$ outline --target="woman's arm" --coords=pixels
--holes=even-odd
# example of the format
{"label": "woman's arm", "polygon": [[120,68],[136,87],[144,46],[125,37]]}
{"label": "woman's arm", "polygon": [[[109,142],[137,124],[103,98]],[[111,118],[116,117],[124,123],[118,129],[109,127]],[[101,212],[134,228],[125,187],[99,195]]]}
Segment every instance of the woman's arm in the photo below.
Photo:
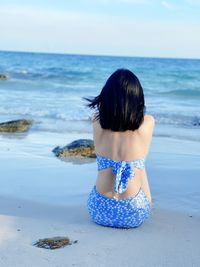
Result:
{"label": "woman's arm", "polygon": [[147,197],[152,207],[152,201],[150,189],[147,177],[146,171],[144,169],[143,171],[141,180],[142,184],[141,186]]}
{"label": "woman's arm", "polygon": [[[148,155],[150,144],[151,146],[152,137],[155,124],[155,120],[153,116],[149,115],[145,115],[144,119],[144,123],[142,129],[143,138],[144,138],[146,145],[147,153]],[[152,199],[150,189],[147,176],[145,169],[142,175],[142,187],[152,207],[152,204],[153,206]]]}

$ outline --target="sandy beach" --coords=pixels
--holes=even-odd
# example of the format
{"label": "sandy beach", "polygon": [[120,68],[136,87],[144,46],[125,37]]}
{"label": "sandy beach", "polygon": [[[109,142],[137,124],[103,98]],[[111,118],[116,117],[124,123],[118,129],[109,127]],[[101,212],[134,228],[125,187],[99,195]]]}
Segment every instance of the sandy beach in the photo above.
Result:
{"label": "sandy beach", "polygon": [[[94,224],[89,218],[86,208],[87,195],[91,189],[96,179],[96,163],[76,164],[69,162],[64,162],[54,157],[51,151],[56,145],[64,145],[76,139],[83,138],[91,138],[91,134],[74,134],[30,132],[26,135],[21,134],[15,135],[4,134],[0,136],[0,144],[1,148],[0,157],[1,167],[0,184],[0,267],[26,267],[33,266],[42,267],[93,266],[168,267],[200,267],[200,250],[199,246],[200,232],[200,196],[199,192],[200,180],[200,167],[199,163],[200,155],[200,146],[199,142],[155,137],[147,161],[147,168],[154,204],[151,217],[139,228],[126,230],[102,227]],[[76,244],[55,250],[50,250],[34,247],[33,243],[39,239],[53,236],[67,236],[72,240],[79,240]]]}

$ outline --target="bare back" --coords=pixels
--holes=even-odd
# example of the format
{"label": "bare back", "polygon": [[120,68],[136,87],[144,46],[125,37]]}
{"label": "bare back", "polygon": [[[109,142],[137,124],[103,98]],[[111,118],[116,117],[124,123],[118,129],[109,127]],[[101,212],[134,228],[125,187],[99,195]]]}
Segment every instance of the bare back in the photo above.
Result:
{"label": "bare back", "polygon": [[[111,159],[118,161],[129,161],[144,158],[147,156],[151,142],[154,125],[154,118],[149,115],[145,115],[144,120],[142,124],[139,129],[134,131],[116,132],[102,129],[98,121],[93,121],[93,134],[95,149],[96,153]],[[102,194],[109,197],[123,198],[127,198],[137,194],[142,187],[149,201],[151,201],[151,195],[150,191],[147,177],[145,169],[143,170],[139,170],[135,168],[135,175],[134,179],[129,180],[127,190],[122,194],[118,194],[113,191],[113,188],[115,180],[115,176],[110,168],[103,170],[99,171],[96,183],[97,190]]]}

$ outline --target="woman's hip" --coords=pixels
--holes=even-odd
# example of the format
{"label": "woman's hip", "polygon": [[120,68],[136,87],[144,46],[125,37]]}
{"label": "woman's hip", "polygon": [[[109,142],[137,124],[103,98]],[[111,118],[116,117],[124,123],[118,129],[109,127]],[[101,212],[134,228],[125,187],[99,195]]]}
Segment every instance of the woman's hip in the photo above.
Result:
{"label": "woman's hip", "polygon": [[123,199],[119,199],[111,198],[105,196],[101,194],[96,190],[96,186],[95,185],[88,197],[87,206],[90,215],[94,222],[101,225],[114,227],[127,228],[136,227],[140,225],[149,217],[151,208],[150,209],[150,204],[143,190],[141,188],[137,194],[131,197]]}

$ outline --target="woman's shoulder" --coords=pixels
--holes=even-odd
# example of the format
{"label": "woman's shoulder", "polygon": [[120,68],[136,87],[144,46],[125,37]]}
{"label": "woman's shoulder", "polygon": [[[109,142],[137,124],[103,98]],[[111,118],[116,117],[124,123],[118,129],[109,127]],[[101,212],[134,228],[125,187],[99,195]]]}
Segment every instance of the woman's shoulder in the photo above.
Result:
{"label": "woman's shoulder", "polygon": [[94,130],[101,130],[101,126],[98,118],[98,113],[94,113],[92,116],[91,121],[92,121],[93,129]]}
{"label": "woman's shoulder", "polygon": [[153,127],[155,124],[155,118],[151,115],[145,115],[144,118],[144,122],[152,125]]}
{"label": "woman's shoulder", "polygon": [[91,115],[91,119],[92,123],[96,123],[94,122],[98,121],[98,115],[100,115],[96,112]]}
{"label": "woman's shoulder", "polygon": [[155,118],[151,115],[146,115],[145,114],[144,119],[141,125],[138,130],[143,133],[143,132],[145,133],[150,132],[148,133],[152,133],[155,125]]}

